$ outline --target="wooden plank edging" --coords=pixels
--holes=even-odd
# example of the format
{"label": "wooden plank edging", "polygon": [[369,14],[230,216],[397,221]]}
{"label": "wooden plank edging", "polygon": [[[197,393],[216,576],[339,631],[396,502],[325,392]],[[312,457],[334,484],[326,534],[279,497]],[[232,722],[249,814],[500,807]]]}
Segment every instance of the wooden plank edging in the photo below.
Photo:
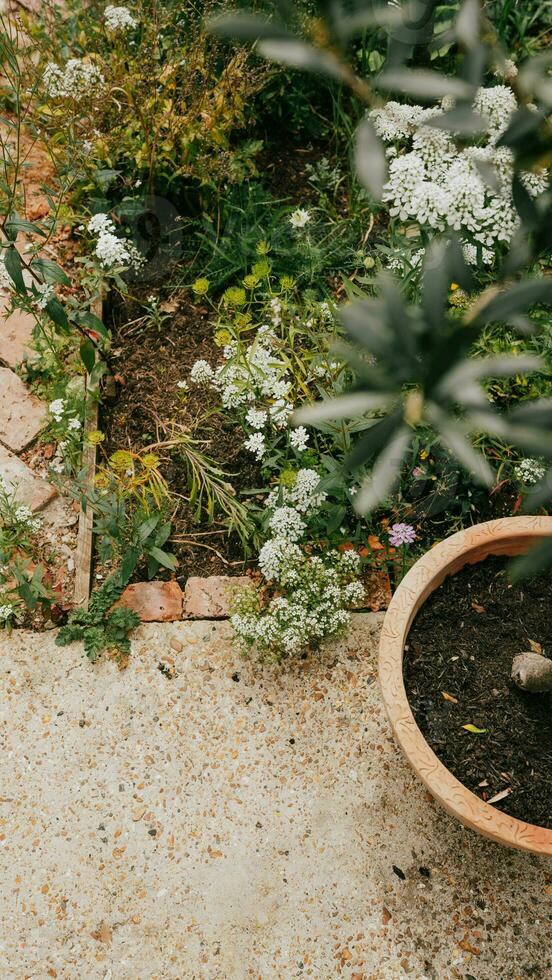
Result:
{"label": "wooden plank edging", "polygon": [[[93,545],[93,523],[94,515],[92,507],[88,504],[85,511],[81,503],[79,518],[75,563],[74,606],[87,609],[90,595]],[[86,486],[92,487],[95,481],[97,457],[97,446],[87,439],[88,435],[98,429],[99,403],[97,396],[98,386],[91,383],[89,374],[86,376],[86,386],[85,415],[83,433],[82,469],[85,475]],[[98,298],[92,306],[92,312],[102,320],[102,300]]]}

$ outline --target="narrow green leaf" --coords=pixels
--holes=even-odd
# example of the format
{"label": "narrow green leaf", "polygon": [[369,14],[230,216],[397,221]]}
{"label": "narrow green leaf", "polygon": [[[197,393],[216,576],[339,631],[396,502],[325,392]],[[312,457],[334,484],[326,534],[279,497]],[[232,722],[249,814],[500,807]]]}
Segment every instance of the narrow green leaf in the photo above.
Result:
{"label": "narrow green leaf", "polygon": [[81,311],[75,315],[75,320],[82,326],[99,334],[104,340],[109,338],[109,332],[101,320],[91,312],[87,311]]}
{"label": "narrow green leaf", "polygon": [[169,554],[157,547],[154,546],[149,549],[148,554],[152,557],[162,566],[172,571],[178,567],[178,562],[175,556]]}
{"label": "narrow green leaf", "polygon": [[6,233],[10,240],[15,241],[19,232],[26,232],[32,234],[38,235],[42,237],[46,237],[46,232],[37,225],[27,220],[14,216],[10,216],[6,223],[5,229]]}
{"label": "narrow green leaf", "polygon": [[57,283],[68,286],[71,286],[71,280],[57,263],[47,258],[34,258],[31,265],[32,269],[39,273],[42,279],[46,283]]}
{"label": "narrow green leaf", "polygon": [[355,167],[361,183],[365,186],[376,200],[380,202],[383,192],[383,187],[387,178],[387,161],[384,147],[370,118],[366,116],[362,121],[357,129],[355,147]]}
{"label": "narrow green leaf", "polygon": [[468,48],[472,48],[477,43],[479,35],[481,10],[480,9],[479,0],[464,0],[461,7],[454,26],[456,35],[461,44]]}
{"label": "narrow green leaf", "polygon": [[355,510],[362,515],[368,513],[385,500],[397,483],[404,460],[412,439],[412,433],[410,429],[402,427],[391,440],[387,447],[379,454],[370,474],[363,482],[355,499]]}
{"label": "narrow green leaf", "polygon": [[421,69],[407,70],[396,69],[384,72],[376,80],[378,87],[385,90],[394,91],[399,91],[407,95],[430,100],[440,98],[446,95],[467,100],[473,96],[474,92],[473,86],[458,78],[448,77],[436,72]]}
{"label": "narrow green leaf", "polygon": [[66,313],[64,308],[57,298],[53,297],[48,302],[46,306],[46,311],[52,320],[61,331],[62,333],[69,334],[71,331],[71,327]]}
{"label": "narrow green leaf", "polygon": [[141,524],[138,530],[138,537],[141,542],[144,542],[152,533],[158,525],[161,515],[157,514],[149,518]]}
{"label": "narrow green leaf", "polygon": [[83,340],[80,345],[80,357],[88,373],[89,373],[93,370],[96,358],[96,351],[94,346],[90,340]]}
{"label": "narrow green leaf", "polygon": [[362,415],[369,411],[380,410],[394,397],[390,392],[386,397],[379,393],[374,394],[365,392],[354,392],[335,399],[331,399],[302,407],[295,412],[293,419],[295,424],[317,425],[318,422],[331,421],[338,421],[348,418],[354,418]]}
{"label": "narrow green leaf", "polygon": [[23,277],[23,269],[21,257],[15,246],[9,246],[4,253],[4,263],[7,271],[14,284],[17,292],[23,295],[27,295],[27,291]]}
{"label": "narrow green leaf", "polygon": [[541,278],[525,279],[489,298],[489,301],[478,311],[477,320],[484,323],[505,320],[513,314],[526,311],[536,304],[552,300],[552,274]]}
{"label": "narrow green leaf", "polygon": [[338,60],[328,53],[315,48],[300,40],[264,40],[259,43],[258,50],[266,58],[304,71],[323,74],[327,75],[342,82],[346,80],[343,69]]}

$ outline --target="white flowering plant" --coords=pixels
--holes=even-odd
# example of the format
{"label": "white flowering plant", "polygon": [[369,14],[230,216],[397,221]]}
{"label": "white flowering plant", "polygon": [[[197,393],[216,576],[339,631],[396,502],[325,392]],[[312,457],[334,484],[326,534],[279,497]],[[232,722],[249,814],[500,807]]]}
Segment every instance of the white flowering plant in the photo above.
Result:
{"label": "white flowering plant", "polygon": [[[58,151],[70,160],[76,155],[83,175],[92,180],[100,192],[116,182],[128,193],[138,187],[163,193],[176,177],[190,177],[206,187],[216,187],[223,180],[234,180],[240,168],[233,166],[233,156],[240,157],[240,146],[236,136],[250,114],[252,98],[269,74],[262,65],[254,64],[247,51],[236,47],[230,51],[204,33],[203,18],[215,4],[183,4],[168,0],[152,9],[148,0],[130,0],[126,4],[84,5],[78,0],[67,0],[62,17],[53,4],[33,27],[34,41],[38,51],[45,110],[39,119],[46,132],[56,136]],[[247,168],[247,151],[242,156]]]}
{"label": "white flowering plant", "polygon": [[298,546],[284,538],[273,538],[263,546],[261,565],[268,577],[262,584],[239,590],[233,597],[231,623],[238,647],[244,655],[254,655],[264,660],[278,662],[310,650],[317,650],[324,641],[341,636],[349,625],[349,607],[362,604],[365,589],[359,578],[360,561],[355,551],[331,552],[322,557],[304,554]]}
{"label": "white flowering plant", "polygon": [[0,628],[8,627],[21,620],[24,615],[25,606],[32,612],[39,603],[44,609],[49,609],[54,597],[52,591],[46,583],[44,568],[39,559],[41,552],[39,535],[42,525],[40,517],[34,514],[27,504],[21,502],[17,486],[11,486],[0,474]]}
{"label": "white flowering plant", "polygon": [[[451,97],[445,97],[440,106],[429,108],[392,101],[370,113],[375,130],[388,147],[389,175],[383,189],[383,200],[387,203],[391,217],[400,223],[415,222],[422,233],[421,246],[412,254],[411,263],[418,265],[423,257],[423,246],[436,231],[454,230],[459,233],[467,262],[478,267],[493,264],[497,252],[506,250],[520,224],[513,197],[514,156],[512,150],[499,143],[512,115],[518,107],[514,92],[508,85],[496,84],[477,89],[471,109],[475,118],[480,118],[479,130],[469,146],[455,141],[454,134],[436,126],[454,106]],[[548,185],[548,173],[543,171],[521,171],[520,178],[529,195],[535,197],[544,192]]]}
{"label": "white flowering plant", "polygon": [[[532,57],[515,70],[486,8],[476,0],[465,0],[435,44],[454,51],[453,76],[408,65],[411,50],[432,40],[435,4],[422,0],[415,11],[392,3],[378,9],[377,24],[389,24],[387,57],[361,78],[347,58],[351,38],[373,24],[373,7],[317,4],[321,24],[309,36],[297,36],[297,25],[282,12],[280,20],[269,20],[251,13],[216,18],[210,25],[213,33],[247,38],[262,37],[257,49],[268,58],[309,71],[320,72],[350,87],[354,97],[369,107],[356,132],[355,159],[357,175],[372,197],[389,205],[394,218],[419,225],[424,249],[422,286],[405,297],[399,282],[388,275],[379,275],[375,291],[340,309],[340,319],[352,340],[349,361],[356,377],[350,392],[341,399],[300,410],[296,418],[303,424],[321,425],[347,418],[372,418],[372,425],[345,462],[346,467],[368,466],[370,470],[355,499],[359,512],[371,512],[393,493],[418,432],[431,431],[451,455],[480,482],[490,488],[496,478],[487,458],[474,443],[473,435],[482,432],[552,461],[549,433],[550,404],[545,398],[516,406],[506,415],[490,404],[481,381],[497,377],[524,376],[543,369],[543,362],[530,355],[470,359],[471,347],[490,325],[501,323],[518,330],[531,330],[530,311],[552,299],[552,281],[539,264],[550,245],[551,191],[546,169],[550,160],[549,112],[552,99],[547,56]],[[453,282],[468,297],[461,316],[452,316],[447,305]],[[551,497],[546,478],[537,483],[527,505],[540,505]],[[469,267],[492,266],[493,280],[482,283]],[[534,552],[552,559],[551,541]],[[401,93],[400,101],[387,102],[392,92]],[[407,105],[412,98],[425,105]]]}
{"label": "white flowering plant", "polygon": [[[217,319],[215,338],[221,350],[220,363],[210,363],[202,358],[193,365],[188,380],[190,388],[206,386],[215,391],[220,399],[221,410],[243,429],[245,450],[258,465],[259,477],[249,509],[253,522],[260,525],[264,534],[266,510],[255,503],[261,489],[272,500],[278,493],[284,502],[289,495],[287,485],[299,473],[315,471],[316,484],[324,479],[328,489],[321,496],[316,514],[310,515],[310,534],[316,538],[339,542],[344,535],[360,540],[366,525],[350,506],[357,488],[339,471],[337,463],[351,447],[353,435],[363,427],[363,422],[326,427],[324,432],[293,424],[294,411],[315,396],[332,396],[341,392],[350,379],[348,369],[331,350],[339,336],[333,304],[290,292],[286,281],[276,280],[266,271],[263,278],[252,273],[244,278],[242,287],[228,287],[219,305],[213,304]],[[202,279],[194,282],[193,289],[205,298],[209,281]]]}

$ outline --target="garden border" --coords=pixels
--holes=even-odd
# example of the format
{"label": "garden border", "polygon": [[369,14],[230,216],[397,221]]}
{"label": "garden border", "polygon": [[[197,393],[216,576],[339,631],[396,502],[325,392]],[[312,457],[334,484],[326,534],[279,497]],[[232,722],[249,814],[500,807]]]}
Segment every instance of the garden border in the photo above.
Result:
{"label": "garden border", "polygon": [[[74,603],[76,607],[87,609],[90,595],[93,545],[93,508],[88,504],[85,509],[81,501],[75,562]],[[90,375],[86,375],[85,414],[83,432],[82,465],[87,485],[92,485],[96,472],[97,448],[95,444],[87,440],[88,434],[98,429],[99,402],[95,394],[98,389],[97,384],[91,384]],[[102,320],[103,303],[100,297],[92,305],[91,312]]]}
{"label": "garden border", "polygon": [[488,521],[460,531],[439,543],[414,564],[396,590],[385,617],[379,647],[379,678],[384,705],[394,735],[407,760],[432,795],[447,811],[467,827],[494,841],[510,847],[552,857],[552,830],[518,820],[482,800],[462,784],[444,765],[430,747],[416,722],[409,703],[403,679],[403,651],[410,627],[418,611],[429,596],[448,576],[457,572],[465,565],[478,562],[490,555],[516,555],[526,553],[532,542],[552,536],[552,516],[521,516]]}

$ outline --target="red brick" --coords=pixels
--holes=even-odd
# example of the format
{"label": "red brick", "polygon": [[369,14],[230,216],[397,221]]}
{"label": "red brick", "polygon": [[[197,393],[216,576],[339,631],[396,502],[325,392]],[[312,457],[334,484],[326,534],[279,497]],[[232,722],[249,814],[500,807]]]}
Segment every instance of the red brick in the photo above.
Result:
{"label": "red brick", "polygon": [[220,576],[212,576],[208,577],[190,577],[187,581],[184,594],[184,607],[183,618],[188,619],[208,619],[227,618],[230,614],[230,603],[232,591],[238,588],[251,586],[251,579],[245,576],[238,577]]}
{"label": "red brick", "polygon": [[128,586],[115,606],[124,605],[136,612],[142,622],[169,622],[182,619],[183,592],[177,582],[152,581],[139,583]]}

